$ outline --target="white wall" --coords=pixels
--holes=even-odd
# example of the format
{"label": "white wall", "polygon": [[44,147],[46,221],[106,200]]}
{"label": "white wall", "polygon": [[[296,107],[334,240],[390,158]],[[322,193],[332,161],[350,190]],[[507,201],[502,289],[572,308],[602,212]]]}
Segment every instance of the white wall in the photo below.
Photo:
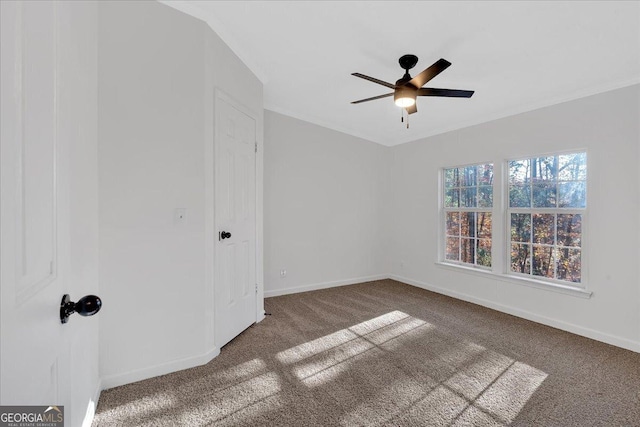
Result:
{"label": "white wall", "polygon": [[[140,379],[159,365],[204,354],[204,316],[204,162],[203,157],[204,125],[204,24],[156,2],[102,2],[99,6],[99,108],[100,280],[104,306],[101,322],[101,373],[106,386]],[[175,208],[187,208],[187,223],[181,226],[174,223]]]}
{"label": "white wall", "polygon": [[[214,234],[208,214],[213,202],[210,187],[212,159],[204,157],[213,153],[213,88],[220,87],[233,97],[259,111],[262,104],[262,85],[203,22],[156,2],[102,2],[99,7],[99,94],[100,232],[101,290],[105,305],[101,326],[101,372],[105,388],[204,363],[216,354],[213,344],[212,258],[209,254]],[[187,209],[186,225],[174,223],[175,208]],[[262,130],[261,114],[258,132]]]}
{"label": "white wall", "polygon": [[[436,136],[393,148],[393,170],[392,203],[394,207],[392,223],[392,272],[396,278],[577,333],[640,351],[640,279],[637,266],[640,253],[637,240],[639,199],[638,164],[640,139],[639,120],[640,86],[636,85]],[[594,293],[590,300],[521,285],[491,277],[465,273],[436,265],[438,254],[439,213],[438,209],[439,171],[441,167],[488,161],[499,164],[506,159],[583,148],[588,150],[588,210],[585,266],[588,270],[588,289]]]}
{"label": "white wall", "polygon": [[[270,296],[369,280],[388,276],[386,227],[389,202],[387,196],[389,181],[389,148],[270,111],[265,112],[265,295]],[[287,277],[280,277],[280,269],[286,269]]]}

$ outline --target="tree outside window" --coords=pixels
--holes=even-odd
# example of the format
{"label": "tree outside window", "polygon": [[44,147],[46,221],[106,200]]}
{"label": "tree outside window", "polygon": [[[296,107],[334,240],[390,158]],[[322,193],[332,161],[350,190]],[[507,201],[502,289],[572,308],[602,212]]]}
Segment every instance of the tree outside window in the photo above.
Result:
{"label": "tree outside window", "polygon": [[444,261],[471,265],[486,268],[491,268],[492,246],[492,218],[491,209],[493,205],[493,164],[478,164],[444,169],[444,189],[443,196],[445,241],[444,246]]}
{"label": "tree outside window", "polygon": [[582,235],[583,219],[586,208],[586,177],[587,172],[586,153],[579,153],[563,154],[510,161],[508,165],[508,184],[509,206],[508,210],[510,245],[510,272],[546,279],[577,283],[582,283]]}

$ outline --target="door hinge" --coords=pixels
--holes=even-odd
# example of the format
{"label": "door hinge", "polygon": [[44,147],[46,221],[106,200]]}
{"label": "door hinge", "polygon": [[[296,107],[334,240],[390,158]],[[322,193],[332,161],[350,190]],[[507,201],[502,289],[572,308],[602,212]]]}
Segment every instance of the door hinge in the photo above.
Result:
{"label": "door hinge", "polygon": [[256,282],[255,287],[255,292],[257,295],[258,291],[258,285]]}
{"label": "door hinge", "polygon": [[255,145],[255,153],[257,153],[258,149],[258,144],[256,140]]}

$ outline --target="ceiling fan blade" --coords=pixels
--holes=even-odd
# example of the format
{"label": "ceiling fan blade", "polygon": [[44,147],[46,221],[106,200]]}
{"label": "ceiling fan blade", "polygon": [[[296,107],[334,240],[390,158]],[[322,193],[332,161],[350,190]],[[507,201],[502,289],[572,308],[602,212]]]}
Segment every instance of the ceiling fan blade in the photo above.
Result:
{"label": "ceiling fan blade", "polygon": [[464,90],[438,89],[439,88],[422,88],[417,90],[417,96],[426,96],[447,97],[451,97],[470,98],[474,93],[474,91]]}
{"label": "ceiling fan blade", "polygon": [[390,94],[386,94],[373,97],[359,100],[351,102],[351,104],[356,104],[364,102],[370,101],[387,97],[394,95],[394,93],[388,93]]}
{"label": "ceiling fan blade", "polygon": [[435,77],[451,65],[449,61],[441,58],[432,65],[419,74],[412,78],[407,84],[411,84],[417,88],[420,88],[429,81]]}
{"label": "ceiling fan blade", "polygon": [[412,114],[417,112],[417,104],[416,102],[413,106],[405,108],[408,114]]}
{"label": "ceiling fan blade", "polygon": [[392,89],[395,89],[396,87],[395,85],[375,78],[361,74],[362,73],[352,73],[353,76],[359,77],[366,80],[385,86]]}

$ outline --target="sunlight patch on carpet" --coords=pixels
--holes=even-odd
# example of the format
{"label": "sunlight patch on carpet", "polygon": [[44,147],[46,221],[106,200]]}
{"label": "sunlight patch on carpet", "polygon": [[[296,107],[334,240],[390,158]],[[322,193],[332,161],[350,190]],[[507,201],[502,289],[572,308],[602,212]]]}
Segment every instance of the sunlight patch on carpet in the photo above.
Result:
{"label": "sunlight patch on carpet", "polygon": [[362,335],[364,337],[370,342],[376,345],[380,345],[391,340],[399,337],[417,328],[425,326],[429,327],[429,325],[423,320],[412,317],[408,317],[397,321],[391,325],[385,326]]}
{"label": "sunlight patch on carpet", "polygon": [[393,311],[353,326],[296,346],[280,352],[276,354],[276,359],[282,363],[287,364],[292,364],[342,345],[359,337],[394,323],[400,320],[410,317],[409,315],[400,311]]}
{"label": "sunlight patch on carpet", "polygon": [[[349,360],[355,356],[373,348],[373,344],[361,338],[360,338],[326,351],[312,360],[298,366],[294,367],[293,372],[301,381],[322,372],[322,379],[318,378],[321,384],[332,378],[331,372],[339,372],[335,370],[328,372],[323,372],[335,365],[338,365]],[[313,380],[305,383],[316,383]]]}
{"label": "sunlight patch on carpet", "polygon": [[315,387],[326,383],[345,371],[353,358],[383,343],[398,337],[414,329],[427,325],[424,321],[412,317],[400,311],[393,311],[388,313],[339,331],[291,348],[277,354],[277,359],[286,364],[295,364],[293,372],[307,387]]}
{"label": "sunlight patch on carpet", "polygon": [[389,325],[391,324],[410,317],[409,315],[403,312],[396,310],[360,323],[352,326],[348,328],[348,329],[357,334],[362,336]]}
{"label": "sunlight patch on carpet", "polygon": [[515,362],[478,398],[474,404],[478,408],[483,409],[493,414],[506,423],[511,423],[524,407],[527,402],[547,377],[549,375],[544,372],[521,362]]}
{"label": "sunlight patch on carpet", "polygon": [[[352,410],[345,414],[342,420],[345,425],[356,424],[364,420],[403,420],[409,422],[414,414],[424,421],[426,417],[437,423],[463,424],[473,422],[490,425],[505,425],[511,423],[548,375],[528,365],[487,349],[482,345],[439,332],[434,325],[397,310],[280,352],[275,357],[284,364],[292,364],[292,372],[306,386],[312,388],[343,380],[341,376],[363,375],[363,371],[372,370],[372,379],[380,375],[380,370],[395,370],[396,366],[383,364],[377,367],[378,359],[383,360],[388,352],[420,355],[418,359],[409,358],[410,365],[418,360],[415,369],[436,374],[434,378],[440,377],[439,384],[425,394],[423,389],[401,371],[395,373],[405,378],[395,378],[377,386],[378,393],[352,405]],[[338,400],[349,400],[348,394]]]}
{"label": "sunlight patch on carpet", "polygon": [[474,362],[465,366],[460,366],[456,372],[448,379],[443,383],[452,390],[464,396],[467,400],[472,401],[476,399],[496,381],[509,367],[513,365],[514,360],[498,353],[487,351],[477,356]]}
{"label": "sunlight patch on carpet", "polygon": [[344,329],[336,332],[291,348],[276,354],[276,359],[284,364],[288,364],[295,363],[344,344],[358,338],[358,336],[349,330]]}
{"label": "sunlight patch on carpet", "polygon": [[251,378],[266,371],[268,365],[261,359],[255,358],[253,359],[223,370],[206,375],[185,383],[179,386],[178,391],[185,393],[190,393],[199,390],[208,390],[228,385]]}
{"label": "sunlight patch on carpet", "polygon": [[140,397],[134,400],[114,407],[106,410],[101,413],[101,417],[105,418],[112,416],[116,417],[120,414],[127,414],[127,418],[140,417],[147,417],[174,407],[177,402],[177,400],[173,392],[160,392]]}
{"label": "sunlight patch on carpet", "polygon": [[276,395],[281,391],[282,387],[280,377],[274,372],[268,372],[226,388],[202,393],[199,398],[183,409],[181,417],[182,425],[207,425],[242,411],[243,416],[254,416],[263,411],[272,410],[280,404],[280,399],[271,399],[268,408],[258,404],[266,399]]}

